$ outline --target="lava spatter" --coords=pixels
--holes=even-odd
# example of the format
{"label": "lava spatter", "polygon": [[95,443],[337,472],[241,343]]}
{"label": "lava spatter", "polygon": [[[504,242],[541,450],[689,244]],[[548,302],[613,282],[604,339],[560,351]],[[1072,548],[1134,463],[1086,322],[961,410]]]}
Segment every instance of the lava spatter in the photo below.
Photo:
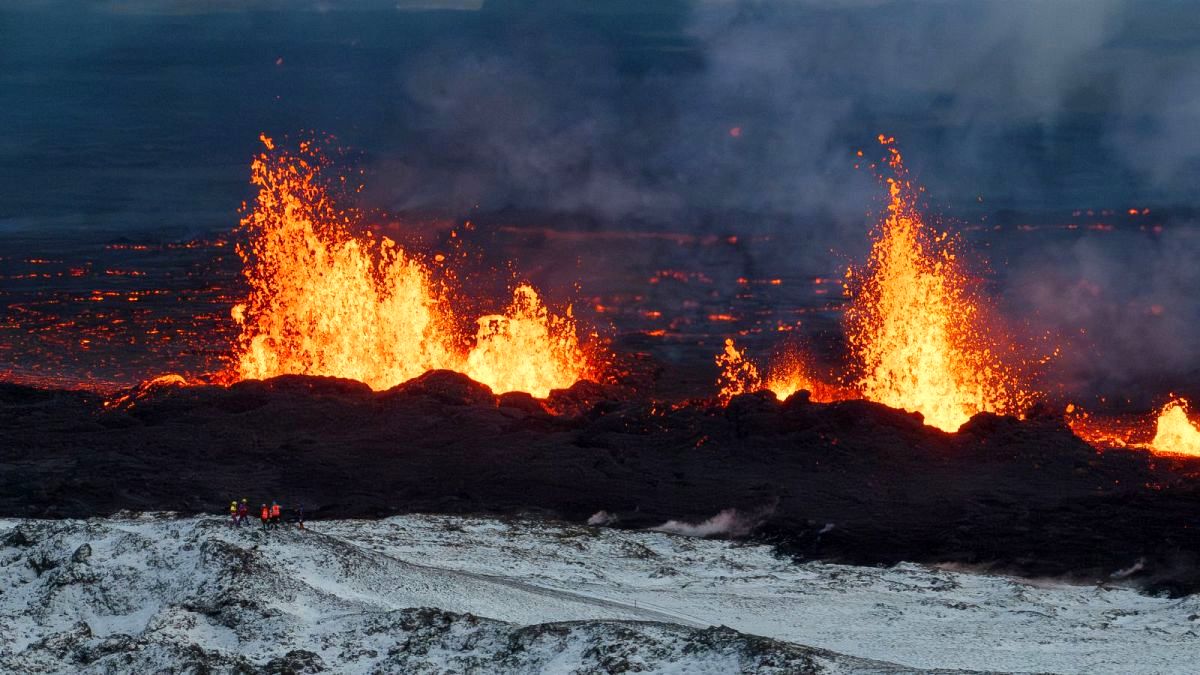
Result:
{"label": "lava spatter", "polygon": [[1200,428],[1190,420],[1188,414],[1189,408],[1187,400],[1176,398],[1164,405],[1157,416],[1155,424],[1155,434],[1148,447],[1155,453],[1195,456],[1200,457]]}
{"label": "lava spatter", "polygon": [[267,150],[253,160],[250,179],[260,192],[241,224],[249,240],[238,248],[250,294],[231,311],[240,328],[229,380],[263,378],[284,374],[328,375],[359,380],[376,389],[385,389],[434,369],[461,371],[500,393],[519,390],[541,397],[593,375],[594,369],[578,337],[574,319],[547,311],[534,287],[522,285],[516,289],[514,301],[505,314],[484,317],[475,336],[462,335],[460,313],[445,287],[435,282],[427,264],[389,238],[360,233],[360,214],[337,207],[322,179],[329,163],[309,144],[302,144],[299,154],[280,150],[264,135]]}
{"label": "lava spatter", "polygon": [[809,364],[799,351],[792,350],[773,360],[764,371],[746,355],[745,350],[739,349],[733,339],[726,339],[723,352],[716,357],[716,363],[721,370],[718,380],[719,398],[722,402],[728,402],[733,396],[758,391],[771,391],[781,402],[800,390],[809,391],[811,401],[828,402],[849,398],[853,395],[841,387],[829,384],[812,375]]}
{"label": "lava spatter", "polygon": [[949,235],[931,230],[917,207],[918,188],[911,182],[893,139],[881,136],[894,176],[887,179],[889,198],[886,213],[875,234],[869,260],[864,269],[849,272],[847,284],[852,299],[846,315],[848,343],[859,373],[856,385],[866,399],[922,414],[927,424],[952,432],[978,412],[1020,414],[1034,395],[1021,384],[1016,368],[1009,365],[982,300],[974,295]]}

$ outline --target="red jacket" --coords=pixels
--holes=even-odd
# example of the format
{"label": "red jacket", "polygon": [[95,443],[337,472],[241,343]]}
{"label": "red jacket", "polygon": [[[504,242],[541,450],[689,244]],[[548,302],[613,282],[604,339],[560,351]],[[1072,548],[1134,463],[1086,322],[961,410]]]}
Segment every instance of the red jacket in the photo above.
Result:
{"label": "red jacket", "polygon": [[269,512],[268,508],[264,506],[261,511],[261,520],[265,520],[269,519]]}
{"label": "red jacket", "polygon": [[271,513],[272,517],[279,517],[281,514],[281,508],[278,504],[274,504],[271,508]]}

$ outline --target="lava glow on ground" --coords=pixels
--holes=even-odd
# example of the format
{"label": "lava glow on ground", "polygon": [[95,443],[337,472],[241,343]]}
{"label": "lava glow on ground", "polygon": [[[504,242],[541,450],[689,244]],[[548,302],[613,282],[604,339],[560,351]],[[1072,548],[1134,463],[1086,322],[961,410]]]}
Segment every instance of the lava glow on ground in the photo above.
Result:
{"label": "lava glow on ground", "polygon": [[[887,200],[865,267],[797,272],[783,256],[772,258],[773,236],[699,235],[667,230],[578,230],[502,220],[436,224],[436,238],[409,249],[399,242],[410,229],[396,223],[373,224],[328,187],[346,180],[310,142],[296,152],[280,150],[264,135],[266,151],[254,159],[250,175],[258,193],[237,230],[184,239],[73,238],[70,244],[42,241],[31,235],[7,235],[10,250],[54,251],[44,257],[0,257],[4,316],[0,324],[4,380],[45,386],[113,391],[145,382],[227,382],[292,373],[346,377],[383,390],[434,369],[458,370],[500,392],[523,391],[541,397],[581,380],[620,378],[621,372],[607,367],[609,350],[666,364],[648,394],[660,398],[711,397],[727,402],[734,395],[766,389],[783,399],[803,389],[817,402],[862,398],[922,413],[928,423],[951,433],[978,411],[1020,415],[1038,396],[1026,378],[1033,357],[1013,350],[957,253],[964,242],[926,226],[918,188],[909,178],[892,139],[881,136]],[[1068,419],[1078,435],[1099,447],[1145,447],[1164,454],[1200,454],[1186,399],[1163,405],[1157,418],[1087,414],[1069,405]],[[1063,230],[1101,237],[1121,218],[1145,232],[1149,211],[1132,209],[1126,214],[1098,212],[1104,222],[1080,228],[1081,211],[1063,226],[1024,224],[983,233],[1029,236]],[[479,269],[523,270],[488,291],[464,290]],[[460,251],[467,234],[493,257],[491,264],[440,251]],[[770,346],[776,354],[765,366],[755,362],[742,342]],[[711,384],[714,352],[719,382]]]}
{"label": "lava glow on ground", "polygon": [[263,137],[267,150],[252,162],[252,182],[260,189],[254,207],[241,223],[249,238],[239,250],[250,295],[246,302],[235,305],[230,312],[241,328],[232,365],[224,380],[261,379],[287,374],[321,375],[355,379],[382,391],[434,369],[461,371],[497,393],[520,391],[544,398],[552,389],[564,389],[583,379],[600,379],[599,367],[581,342],[570,308],[564,316],[547,311],[537,291],[526,283],[516,286],[510,304],[501,312],[478,317],[473,337],[462,335],[460,309],[448,289],[436,282],[429,265],[387,238],[352,234],[363,229],[355,212],[339,210],[320,178],[326,159],[304,142],[298,155],[275,150],[273,140]]}

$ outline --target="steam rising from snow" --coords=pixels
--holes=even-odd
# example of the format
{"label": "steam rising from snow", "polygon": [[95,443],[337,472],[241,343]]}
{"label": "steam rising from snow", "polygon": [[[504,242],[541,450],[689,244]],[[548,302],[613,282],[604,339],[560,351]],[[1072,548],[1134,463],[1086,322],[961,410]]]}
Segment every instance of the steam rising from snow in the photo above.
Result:
{"label": "steam rising from snow", "polygon": [[651,529],[658,532],[695,537],[707,537],[719,535],[735,537],[747,534],[753,530],[762,520],[761,516],[750,517],[740,513],[735,509],[731,508],[723,510],[716,515],[698,524],[693,524],[676,520],[670,520]]}
{"label": "steam rising from snow", "polygon": [[595,527],[606,526],[617,522],[618,518],[617,516],[604,510],[602,510],[595,513],[587,519],[587,525]]}

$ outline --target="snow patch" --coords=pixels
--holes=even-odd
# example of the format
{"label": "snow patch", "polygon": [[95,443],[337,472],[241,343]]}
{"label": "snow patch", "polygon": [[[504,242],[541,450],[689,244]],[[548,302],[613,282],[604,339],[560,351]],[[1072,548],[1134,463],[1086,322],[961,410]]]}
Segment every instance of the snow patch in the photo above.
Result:
{"label": "snow patch", "polygon": [[227,527],[223,518],[171,518],[144,514],[122,519],[0,522],[0,672],[305,672],[572,672],[914,672],[922,668],[1050,672],[1147,673],[1192,671],[1200,624],[1200,597],[1161,599],[1106,585],[1031,584],[1028,580],[903,564],[882,568],[792,562],[766,546],[645,531],[624,531],[540,520],[411,515],[375,521],[320,521],[308,531]]}

